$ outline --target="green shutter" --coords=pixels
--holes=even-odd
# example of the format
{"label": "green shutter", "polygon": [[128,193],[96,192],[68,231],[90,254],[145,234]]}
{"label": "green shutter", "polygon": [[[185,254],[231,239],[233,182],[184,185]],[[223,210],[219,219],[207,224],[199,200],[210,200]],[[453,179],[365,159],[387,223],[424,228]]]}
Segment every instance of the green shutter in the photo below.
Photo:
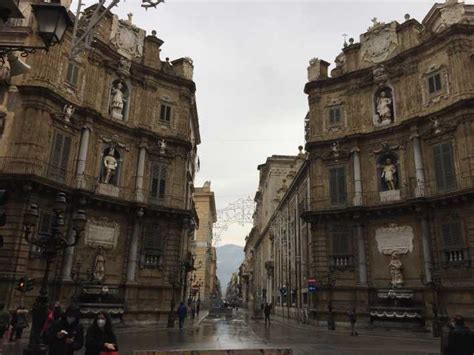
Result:
{"label": "green shutter", "polygon": [[451,223],[446,223],[442,225],[442,230],[443,246],[446,249],[458,248],[462,248],[464,243],[463,242],[461,227],[461,222],[449,222]]}
{"label": "green shutter", "polygon": [[163,198],[165,197],[166,187],[166,182],[167,170],[166,166],[162,165],[161,165],[160,169],[159,190],[159,198]]}
{"label": "green shutter", "polygon": [[343,168],[339,168],[338,171],[338,203],[345,203],[346,201],[346,182],[345,169]]}
{"label": "green shutter", "polygon": [[148,255],[155,255],[153,256],[161,255],[163,250],[162,245],[162,239],[160,235],[159,225],[148,224],[143,226],[144,244],[145,254]]}
{"label": "green shutter", "polygon": [[434,160],[434,165],[437,188],[441,191],[444,191],[452,189],[456,187],[456,178],[454,168],[454,164],[451,143],[447,142],[436,145],[433,150]]}
{"label": "green shutter", "polygon": [[71,137],[69,137],[65,136],[63,140],[63,147],[61,155],[61,161],[60,166],[59,177],[63,180],[66,178],[69,159],[71,144]]}
{"label": "green shutter", "polygon": [[160,168],[159,164],[152,164],[151,179],[150,194],[152,199],[157,199],[158,197],[159,186],[160,176]]}
{"label": "green shutter", "polygon": [[330,182],[329,180],[330,186],[330,194],[331,204],[337,204],[338,202],[338,189],[337,184],[338,180],[337,175],[337,169],[331,169],[330,172]]}

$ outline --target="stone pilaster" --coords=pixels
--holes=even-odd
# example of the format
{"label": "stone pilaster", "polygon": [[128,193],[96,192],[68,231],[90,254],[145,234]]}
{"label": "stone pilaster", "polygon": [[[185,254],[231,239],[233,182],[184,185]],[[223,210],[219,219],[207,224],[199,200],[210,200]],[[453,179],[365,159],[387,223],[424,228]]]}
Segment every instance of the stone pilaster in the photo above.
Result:
{"label": "stone pilaster", "polygon": [[358,224],[356,229],[357,235],[358,258],[358,280],[360,285],[367,285],[367,279],[368,281],[367,272],[367,263],[365,249],[365,245],[363,232],[363,228],[361,224]]}
{"label": "stone pilaster", "polygon": [[143,202],[144,198],[143,189],[143,182],[145,167],[146,151],[146,147],[145,145],[141,145],[139,149],[139,158],[137,167],[136,188],[136,200],[140,202]]}
{"label": "stone pilaster", "polygon": [[358,147],[354,147],[352,150],[353,160],[354,182],[354,192],[353,205],[356,206],[361,206],[362,204],[362,187],[361,176],[360,155],[360,151]]}
{"label": "stone pilaster", "polygon": [[411,136],[413,144],[413,148],[415,167],[416,176],[415,197],[423,197],[425,194],[425,182],[424,169],[421,151],[421,144],[419,136],[416,130]]}
{"label": "stone pilaster", "polygon": [[82,130],[79,151],[79,153],[76,172],[77,188],[85,188],[85,181],[84,176],[86,164],[88,150],[91,128],[89,125],[85,125]]}

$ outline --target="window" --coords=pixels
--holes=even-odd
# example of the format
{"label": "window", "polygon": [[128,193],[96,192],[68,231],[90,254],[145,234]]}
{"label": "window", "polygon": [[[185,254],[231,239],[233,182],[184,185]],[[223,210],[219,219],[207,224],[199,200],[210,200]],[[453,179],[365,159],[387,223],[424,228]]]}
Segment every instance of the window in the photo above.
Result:
{"label": "window", "polygon": [[464,247],[464,244],[462,232],[462,228],[461,224],[459,220],[454,220],[449,222],[441,224],[441,230],[443,247],[444,261],[447,263],[452,263],[465,261],[467,258],[467,252]]}
{"label": "window", "polygon": [[145,267],[156,267],[160,266],[161,262],[161,258],[163,254],[163,242],[161,236],[160,229],[158,225],[151,224],[143,225],[143,238],[144,242],[143,249],[143,263]]}
{"label": "window", "polygon": [[337,226],[333,226],[331,235],[332,241],[332,259],[331,257],[332,266],[338,268],[345,268],[351,266],[353,262],[352,233],[348,227],[343,225],[339,225]]}
{"label": "window", "polygon": [[153,163],[152,166],[151,177],[150,196],[153,201],[156,201],[164,198],[166,191],[166,185],[167,165],[160,163]]}
{"label": "window", "polygon": [[346,184],[345,167],[339,167],[337,168],[333,168],[329,170],[330,196],[331,204],[335,205],[342,204],[346,203],[347,199],[346,192]]}
{"label": "window", "polygon": [[53,144],[49,162],[48,171],[48,177],[60,182],[64,183],[66,179],[68,165],[71,146],[71,137],[70,137],[58,132],[56,132],[54,136]]}
{"label": "window", "polygon": [[338,105],[337,107],[333,107],[329,109],[329,125],[332,126],[341,123],[341,109]]}
{"label": "window", "polygon": [[433,150],[434,162],[434,166],[436,182],[437,189],[440,191],[447,191],[456,188],[456,179],[454,167],[453,155],[452,150],[452,146],[450,142],[446,142],[436,145]]}
{"label": "window", "polygon": [[73,62],[69,62],[68,65],[66,79],[66,81],[70,84],[74,86],[77,86],[78,82],[79,72],[79,67]]}
{"label": "window", "polygon": [[161,104],[160,119],[160,121],[167,123],[170,123],[171,117],[171,106],[165,104]]}
{"label": "window", "polygon": [[436,73],[428,77],[428,85],[429,93],[432,94],[436,93],[442,90],[442,86],[441,75],[440,73]]}

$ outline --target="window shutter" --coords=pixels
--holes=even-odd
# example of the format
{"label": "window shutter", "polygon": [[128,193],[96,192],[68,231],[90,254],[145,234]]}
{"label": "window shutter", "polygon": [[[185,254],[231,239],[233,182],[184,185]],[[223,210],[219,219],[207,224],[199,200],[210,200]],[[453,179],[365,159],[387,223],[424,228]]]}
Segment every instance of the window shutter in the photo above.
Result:
{"label": "window shutter", "polygon": [[338,203],[342,203],[346,202],[346,184],[345,169],[343,168],[339,168],[338,171],[339,171],[338,176]]}
{"label": "window shutter", "polygon": [[63,148],[64,140],[64,136],[59,133],[55,133],[53,141],[52,151],[51,152],[48,170],[48,175],[54,179],[56,179],[60,176],[59,171],[61,163],[61,155]]}
{"label": "window shutter", "polygon": [[337,169],[331,169],[330,172],[330,182],[329,180],[330,186],[330,195],[331,203],[333,204],[337,204],[338,202],[338,196],[337,191],[338,193],[337,181],[338,183],[337,174]]}
{"label": "window shutter", "polygon": [[452,147],[450,143],[444,143],[443,145],[442,143],[443,155],[443,167],[445,184],[445,188],[447,189],[451,189],[455,187],[456,186],[456,182],[454,168],[453,156],[452,151]]}
{"label": "window shutter", "polygon": [[429,92],[430,93],[434,93],[435,91],[435,85],[434,78],[435,77],[431,76],[428,78]]}
{"label": "window shutter", "polygon": [[69,157],[71,145],[71,137],[63,136],[63,147],[61,155],[61,163],[60,167],[59,176],[60,178],[65,179],[67,173],[67,169],[69,160]]}
{"label": "window shutter", "polygon": [[159,198],[163,198],[165,197],[166,185],[166,181],[167,169],[166,167],[162,165],[160,171],[159,190]]}
{"label": "window shutter", "polygon": [[442,149],[442,145],[436,145],[433,150],[435,175],[437,187],[440,190],[444,190],[445,188],[444,176],[443,171],[443,162]]}
{"label": "window shutter", "polygon": [[144,225],[143,234],[144,232],[144,247],[146,255],[152,255],[157,256],[162,254],[162,242],[158,225]]}
{"label": "window shutter", "polygon": [[160,168],[159,164],[152,164],[151,181],[150,193],[152,198],[157,200],[158,196],[159,187],[160,179]]}
{"label": "window shutter", "polygon": [[161,104],[160,116],[160,120],[164,121],[165,120],[166,112],[166,106],[163,104]]}
{"label": "window shutter", "polygon": [[171,108],[170,106],[166,106],[166,121],[169,122],[170,122],[171,116]]}
{"label": "window shutter", "polygon": [[449,222],[451,223],[446,223],[442,225],[442,231],[443,245],[445,249],[458,248],[463,248],[463,242],[461,228],[461,224],[458,222]]}
{"label": "window shutter", "polygon": [[346,256],[352,254],[352,248],[351,243],[352,243],[350,231],[344,226],[335,226],[332,233],[333,245],[333,249],[332,254],[338,256]]}
{"label": "window shutter", "polygon": [[440,74],[436,74],[434,77],[435,89],[436,91],[440,91],[442,89],[441,76]]}

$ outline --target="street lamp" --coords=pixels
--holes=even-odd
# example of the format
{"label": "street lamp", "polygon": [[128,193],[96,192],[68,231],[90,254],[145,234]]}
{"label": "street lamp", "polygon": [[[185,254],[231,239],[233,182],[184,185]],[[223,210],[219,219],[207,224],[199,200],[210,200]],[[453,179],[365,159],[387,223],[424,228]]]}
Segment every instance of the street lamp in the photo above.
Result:
{"label": "street lamp", "polygon": [[51,263],[56,257],[59,251],[77,245],[87,222],[86,216],[84,210],[78,210],[73,214],[72,223],[72,231],[73,229],[72,241],[67,240],[64,231],[65,228],[64,215],[67,203],[65,194],[61,192],[57,194],[53,209],[54,215],[54,221],[50,233],[38,235],[33,233],[34,228],[38,223],[39,219],[38,206],[32,203],[24,214],[24,219],[25,239],[28,243],[37,247],[41,250],[42,257],[46,260],[46,264],[42,281],[41,289],[32,309],[32,325],[28,347],[24,352],[24,355],[46,355],[46,347],[43,343],[41,334],[42,328],[47,317],[48,307],[48,281]]}
{"label": "street lamp", "polygon": [[43,40],[47,48],[57,44],[61,41],[67,28],[73,24],[64,6],[56,3],[43,3],[41,4],[33,4],[32,6],[38,25],[38,34]]}
{"label": "street lamp", "polygon": [[[65,7],[57,3],[47,3],[45,2],[31,5],[38,26],[37,31],[45,46],[31,45],[25,45],[22,43],[18,43],[7,40],[2,40],[0,44],[0,58],[8,54],[17,51],[21,52],[23,57],[40,49],[48,50],[52,46],[58,44],[62,39],[64,34],[69,26],[73,23],[69,16]],[[0,18],[5,22],[12,18],[23,18],[23,15],[13,0],[2,0],[0,3]],[[9,33],[5,32],[5,35]]]}

